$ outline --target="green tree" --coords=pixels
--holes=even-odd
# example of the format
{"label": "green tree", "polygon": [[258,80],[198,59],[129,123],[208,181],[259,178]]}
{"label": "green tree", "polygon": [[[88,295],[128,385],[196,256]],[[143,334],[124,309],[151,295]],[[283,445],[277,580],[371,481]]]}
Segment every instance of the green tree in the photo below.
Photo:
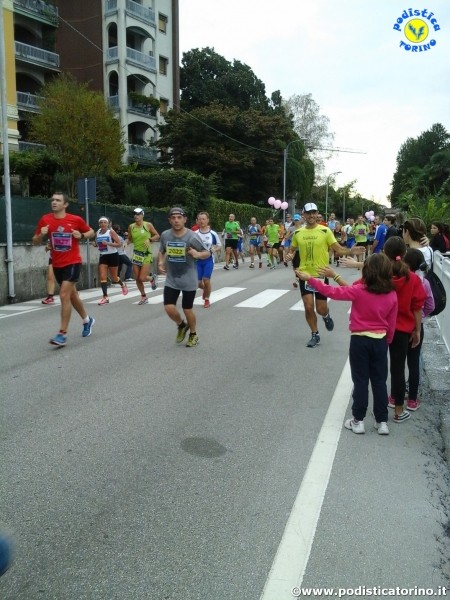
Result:
{"label": "green tree", "polygon": [[42,90],[42,97],[39,103],[40,112],[32,117],[30,131],[32,139],[47,146],[48,150],[56,155],[64,173],[70,182],[68,191],[73,197],[77,178],[82,177],[109,174],[120,168],[122,155],[124,149],[120,125],[101,94],[89,91],[87,85],[78,83],[71,76],[63,75],[44,86]]}
{"label": "green tree", "polygon": [[437,123],[428,130],[422,133],[416,138],[408,138],[400,148],[397,157],[397,165],[393,178],[391,196],[391,205],[407,208],[400,200],[401,195],[409,192],[421,196],[437,193],[448,177],[449,171],[448,151],[450,150],[450,135],[441,124]]}
{"label": "green tree", "polygon": [[213,48],[208,47],[203,49],[194,49],[183,54],[180,76],[181,106],[183,110],[187,111],[206,106],[218,100],[224,106],[233,107],[244,111],[252,108],[265,112],[269,111],[270,103],[266,95],[264,83],[255,75],[250,67],[236,60],[231,63],[222,56],[216,53]]}
{"label": "green tree", "polygon": [[[161,135],[158,145],[164,152],[162,161],[177,168],[188,169],[207,177],[216,176],[219,195],[225,199],[252,202],[265,202],[269,196],[277,194],[282,188],[283,150],[292,133],[289,121],[282,112],[262,113],[256,109],[240,110],[236,107],[226,107],[216,102],[206,106],[195,109],[188,113],[171,111],[167,116],[165,124],[160,127]],[[302,162],[301,150],[297,149],[297,179],[301,181],[303,187],[307,184],[312,185],[311,166]],[[294,161],[289,161],[290,179],[294,180],[296,175]]]}

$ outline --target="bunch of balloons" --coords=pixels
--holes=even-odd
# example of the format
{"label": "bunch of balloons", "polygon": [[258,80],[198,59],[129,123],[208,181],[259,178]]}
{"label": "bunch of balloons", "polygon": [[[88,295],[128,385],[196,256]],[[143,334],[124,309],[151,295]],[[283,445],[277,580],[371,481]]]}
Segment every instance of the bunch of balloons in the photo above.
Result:
{"label": "bunch of balloons", "polygon": [[373,222],[375,220],[374,211],[367,211],[365,214],[366,219],[369,221]]}
{"label": "bunch of balloons", "polygon": [[268,200],[268,204],[278,210],[280,209],[285,210],[289,207],[288,202],[279,200],[280,199],[276,199],[273,197],[269,197]]}

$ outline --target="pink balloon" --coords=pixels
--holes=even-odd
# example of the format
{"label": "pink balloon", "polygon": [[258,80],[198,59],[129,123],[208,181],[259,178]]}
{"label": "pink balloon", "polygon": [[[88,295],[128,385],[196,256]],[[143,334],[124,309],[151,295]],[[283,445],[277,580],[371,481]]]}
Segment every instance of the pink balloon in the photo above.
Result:
{"label": "pink balloon", "polygon": [[281,200],[277,199],[276,201],[275,199],[274,205],[273,205],[275,209],[280,209],[282,203]]}
{"label": "pink balloon", "polygon": [[372,214],[369,218],[369,219],[372,223],[375,219],[375,216],[373,215]]}
{"label": "pink balloon", "polygon": [[374,212],[372,209],[370,212],[369,210],[369,215],[372,216],[374,216]]}
{"label": "pink balloon", "polygon": [[368,210],[365,214],[365,216],[368,220],[370,217],[371,216],[369,211]]}
{"label": "pink balloon", "polygon": [[284,201],[281,204],[281,209],[284,210],[288,209],[288,202]]}
{"label": "pink balloon", "polygon": [[276,200],[275,199],[274,197],[269,197],[268,201],[269,205],[273,206],[274,205]]}

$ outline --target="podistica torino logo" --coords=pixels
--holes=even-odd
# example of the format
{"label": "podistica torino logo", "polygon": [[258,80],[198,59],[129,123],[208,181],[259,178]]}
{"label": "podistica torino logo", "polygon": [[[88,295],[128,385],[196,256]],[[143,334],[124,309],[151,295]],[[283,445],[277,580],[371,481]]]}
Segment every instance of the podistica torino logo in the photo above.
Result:
{"label": "podistica torino logo", "polygon": [[393,29],[405,37],[399,41],[399,47],[408,52],[422,52],[430,50],[437,44],[434,33],[440,31],[440,26],[434,13],[426,9],[415,9],[409,8],[404,10],[393,25]]}

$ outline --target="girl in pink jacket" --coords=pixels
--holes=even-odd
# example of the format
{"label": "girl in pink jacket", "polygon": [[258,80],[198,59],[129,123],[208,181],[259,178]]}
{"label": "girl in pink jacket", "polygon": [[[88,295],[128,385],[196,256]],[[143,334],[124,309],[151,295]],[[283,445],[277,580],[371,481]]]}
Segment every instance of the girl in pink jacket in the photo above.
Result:
{"label": "girl in pink jacket", "polygon": [[368,407],[369,381],[372,387],[373,399],[373,411],[375,418],[375,427],[382,436],[390,433],[387,424],[388,417],[387,402],[388,344],[392,341],[395,329],[397,313],[397,297],[392,279],[392,266],[390,261],[383,253],[369,255],[362,269],[362,279],[350,286],[338,275],[327,266],[320,274],[331,276],[341,287],[330,286],[300,270],[297,271],[298,276],[323,295],[336,300],[348,300],[352,302],[349,325],[351,336],[350,340],[349,359],[354,388],[353,393],[352,418],[345,421],[344,426],[357,434],[365,433],[364,420]]}

